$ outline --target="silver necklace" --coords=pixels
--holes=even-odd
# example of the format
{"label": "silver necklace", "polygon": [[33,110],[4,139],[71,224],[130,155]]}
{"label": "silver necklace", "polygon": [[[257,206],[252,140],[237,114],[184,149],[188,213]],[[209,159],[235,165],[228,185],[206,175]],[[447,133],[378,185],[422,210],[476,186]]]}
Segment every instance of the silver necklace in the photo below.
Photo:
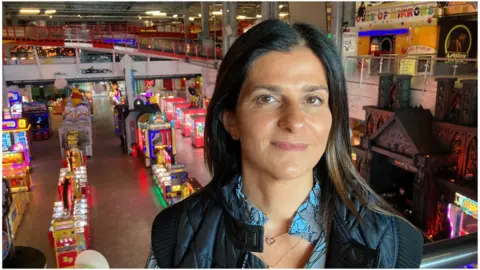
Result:
{"label": "silver necklace", "polygon": [[296,248],[299,244],[301,240],[301,237],[294,246],[286,251],[275,264],[271,264],[267,263],[265,259],[264,258],[261,253],[257,253],[261,256],[260,257],[265,264],[267,269],[275,268],[276,266],[277,265],[294,250],[296,249]]}
{"label": "silver necklace", "polygon": [[276,239],[288,234],[288,232],[286,233],[284,233],[274,237],[265,237],[265,242],[270,246],[272,246],[276,241]]}

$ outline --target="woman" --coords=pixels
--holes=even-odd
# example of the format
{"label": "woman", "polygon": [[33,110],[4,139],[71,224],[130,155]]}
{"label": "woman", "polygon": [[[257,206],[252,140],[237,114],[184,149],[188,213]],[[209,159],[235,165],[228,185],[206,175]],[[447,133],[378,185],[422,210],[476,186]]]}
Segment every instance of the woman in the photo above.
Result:
{"label": "woman", "polygon": [[212,181],[197,193],[161,212],[155,219],[152,230],[152,253],[158,267],[207,268],[211,267],[234,268],[322,268],[326,267],[343,268],[393,267],[416,268],[420,265],[423,243],[422,235],[405,220],[393,214],[391,208],[373,192],[355,170],[350,158],[349,125],[346,83],[338,54],[325,36],[307,24],[290,24],[276,20],[270,20],[258,24],[236,40],[221,63],[215,90],[208,108],[205,138],[205,160],[213,176]]}

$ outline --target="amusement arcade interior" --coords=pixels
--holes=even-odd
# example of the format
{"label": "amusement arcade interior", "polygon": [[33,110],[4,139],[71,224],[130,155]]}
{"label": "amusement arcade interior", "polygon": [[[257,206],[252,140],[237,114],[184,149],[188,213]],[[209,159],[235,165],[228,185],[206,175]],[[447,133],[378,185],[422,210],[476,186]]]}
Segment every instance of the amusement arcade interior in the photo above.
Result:
{"label": "amusement arcade interior", "polygon": [[[218,69],[224,56],[235,39],[263,20],[272,19],[312,24],[325,34],[340,53],[347,81],[353,164],[373,189],[395,207],[402,215],[423,232],[425,244],[422,267],[453,268],[477,268],[478,181],[477,174],[478,11],[476,2],[161,2],[110,2],[84,1],[18,2],[2,2],[3,17],[2,30],[3,79],[2,94],[3,266],[14,268],[69,268],[89,265],[93,259],[97,268],[144,268],[149,253],[152,221],[159,212],[189,196],[209,183],[211,177],[204,163],[204,131],[207,109],[214,90]],[[84,250],[97,252],[93,256]]]}

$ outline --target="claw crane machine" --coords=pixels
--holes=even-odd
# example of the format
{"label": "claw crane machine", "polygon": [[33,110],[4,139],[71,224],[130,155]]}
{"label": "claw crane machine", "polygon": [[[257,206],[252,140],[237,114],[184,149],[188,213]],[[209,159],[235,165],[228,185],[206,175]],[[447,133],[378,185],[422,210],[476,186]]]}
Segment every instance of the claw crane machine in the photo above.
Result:
{"label": "claw crane machine", "polygon": [[30,125],[26,118],[8,119],[2,119],[2,159],[3,177],[9,180],[12,192],[14,193],[20,191],[26,191],[30,190],[30,185],[31,181],[30,176],[30,165],[31,155],[30,148],[31,150]]}

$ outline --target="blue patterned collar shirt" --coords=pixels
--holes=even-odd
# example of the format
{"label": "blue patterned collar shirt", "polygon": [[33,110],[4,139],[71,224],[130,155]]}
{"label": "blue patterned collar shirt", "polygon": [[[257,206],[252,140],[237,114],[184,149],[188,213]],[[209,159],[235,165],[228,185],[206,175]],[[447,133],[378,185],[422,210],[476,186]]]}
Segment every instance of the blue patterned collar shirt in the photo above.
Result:
{"label": "blue patterned collar shirt", "polygon": [[[324,268],[325,264],[327,247],[326,244],[326,237],[323,225],[323,218],[320,209],[320,186],[317,180],[315,183],[307,198],[298,209],[290,226],[288,234],[302,238],[311,243],[314,247],[313,252],[304,268]],[[235,190],[236,196],[234,196],[240,200],[240,216],[243,221],[250,225],[257,225],[264,226],[268,220],[267,216],[260,210],[254,206],[248,201],[246,196],[242,192],[243,181],[241,177],[238,178],[237,188]]]}

